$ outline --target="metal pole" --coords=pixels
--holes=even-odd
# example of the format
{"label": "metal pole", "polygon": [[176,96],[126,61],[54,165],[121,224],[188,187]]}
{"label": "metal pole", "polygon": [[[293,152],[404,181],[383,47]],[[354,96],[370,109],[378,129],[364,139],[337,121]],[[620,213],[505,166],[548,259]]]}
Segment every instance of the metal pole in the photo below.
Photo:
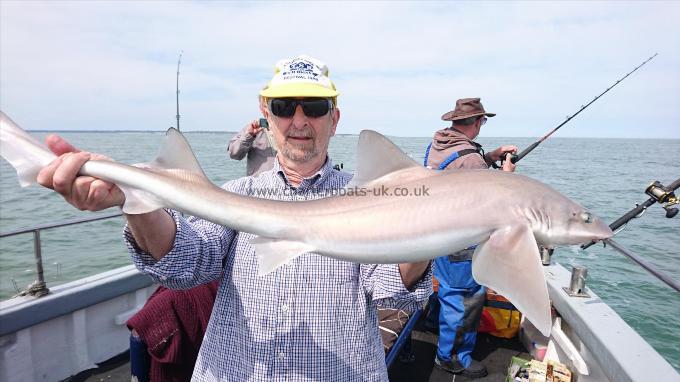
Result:
{"label": "metal pole", "polygon": [[651,264],[637,255],[631,252],[624,247],[619,244],[612,239],[603,240],[610,245],[615,249],[637,263],[655,276],[662,281],[678,292],[680,292],[680,284],[662,271],[658,270]]}
{"label": "metal pole", "polygon": [[180,131],[180,123],[179,102],[179,74],[180,74],[179,70],[183,51],[181,51],[178,60],[177,68],[176,85],[176,112],[177,130]]}
{"label": "metal pole", "polygon": [[42,258],[41,249],[40,230],[33,231],[34,241],[34,251],[36,263],[37,276],[38,278],[33,284],[29,286],[26,292],[31,295],[38,297],[45,295],[49,292],[44,279],[44,274]]}
{"label": "metal pole", "polygon": [[38,281],[44,283],[44,273],[42,259],[41,248],[40,231],[36,229],[33,233],[34,239],[34,251],[36,263],[36,267],[38,279]]}
{"label": "metal pole", "polygon": [[587,275],[587,268],[583,266],[574,266],[572,270],[570,283],[569,287],[562,287],[569,296],[574,297],[585,297],[589,298],[590,296],[586,291],[585,286],[585,282]]}

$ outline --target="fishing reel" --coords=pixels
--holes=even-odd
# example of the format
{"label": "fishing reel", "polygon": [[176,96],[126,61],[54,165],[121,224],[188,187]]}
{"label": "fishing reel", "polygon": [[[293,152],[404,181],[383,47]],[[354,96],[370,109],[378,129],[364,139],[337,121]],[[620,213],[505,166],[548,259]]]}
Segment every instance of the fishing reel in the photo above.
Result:
{"label": "fishing reel", "polygon": [[[492,162],[491,166],[495,169],[501,169],[506,159],[506,153],[504,153],[501,157],[500,161],[499,159],[500,164],[495,163],[497,162]],[[510,153],[511,157],[510,161],[514,164],[520,160],[520,156],[516,154]]]}
{"label": "fishing reel", "polygon": [[[666,218],[673,218],[678,214],[679,209],[673,206],[679,205],[680,201],[674,194],[675,189],[680,188],[680,179],[676,179],[668,188],[658,181],[651,183],[644,191],[650,198],[641,204],[636,204],[636,207],[629,211],[625,214],[609,225],[615,235],[626,226],[629,221],[633,219],[638,218],[652,205],[656,203],[662,204],[666,212]],[[592,242],[583,245],[580,247],[584,250],[596,242]]]}
{"label": "fishing reel", "polygon": [[655,181],[648,186],[645,190],[645,193],[656,200],[660,204],[666,204],[662,207],[666,210],[666,217],[671,218],[675,217],[679,213],[679,209],[672,206],[678,205],[680,201],[675,195],[673,189],[663,186],[659,181]]}

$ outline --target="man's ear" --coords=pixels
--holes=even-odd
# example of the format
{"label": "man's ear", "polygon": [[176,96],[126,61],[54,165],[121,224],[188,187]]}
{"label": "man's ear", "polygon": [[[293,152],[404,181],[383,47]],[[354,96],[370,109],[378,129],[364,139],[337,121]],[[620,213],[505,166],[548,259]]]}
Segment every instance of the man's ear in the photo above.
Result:
{"label": "man's ear", "polygon": [[340,118],[340,111],[337,107],[333,109],[332,110],[331,117],[332,119],[331,136],[334,136],[336,131],[337,126]]}
{"label": "man's ear", "polygon": [[266,103],[263,97],[260,97],[259,107],[262,114],[264,118],[268,119],[269,117],[269,111],[267,107],[266,108]]}

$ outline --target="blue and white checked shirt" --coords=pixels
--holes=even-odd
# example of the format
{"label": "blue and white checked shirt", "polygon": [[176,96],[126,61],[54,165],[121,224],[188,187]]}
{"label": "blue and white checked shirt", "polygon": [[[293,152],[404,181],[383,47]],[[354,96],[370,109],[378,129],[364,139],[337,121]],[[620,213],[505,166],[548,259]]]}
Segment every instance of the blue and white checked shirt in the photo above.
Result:
{"label": "blue and white checked shirt", "polygon": [[[158,282],[170,288],[187,289],[222,277],[211,317],[194,370],[192,381],[388,381],[387,373],[377,321],[376,304],[413,311],[421,307],[432,292],[431,269],[410,291],[404,288],[397,264],[360,264],[341,261],[311,253],[299,256],[290,263],[263,277],[257,275],[257,258],[249,242],[254,236],[196,218],[185,219],[173,211],[177,233],[172,251],[159,261],[140,251],[127,227],[124,234],[135,265]],[[319,198],[321,193],[309,191],[314,188],[324,190],[342,188],[350,181],[351,174],[334,170],[328,159],[325,165],[313,176],[305,180],[296,188],[290,186],[277,160],[273,169],[254,177],[246,177],[228,182],[222,188],[243,195],[260,196],[253,190],[262,189],[288,190],[267,198],[283,200],[305,200]]]}

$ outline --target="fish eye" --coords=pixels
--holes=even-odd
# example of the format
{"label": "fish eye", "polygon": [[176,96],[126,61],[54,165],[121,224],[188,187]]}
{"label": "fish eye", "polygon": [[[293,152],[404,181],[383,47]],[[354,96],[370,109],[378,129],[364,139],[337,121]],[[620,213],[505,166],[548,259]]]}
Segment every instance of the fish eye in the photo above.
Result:
{"label": "fish eye", "polygon": [[593,221],[592,216],[589,212],[584,212],[581,214],[581,218],[584,223],[590,223]]}

